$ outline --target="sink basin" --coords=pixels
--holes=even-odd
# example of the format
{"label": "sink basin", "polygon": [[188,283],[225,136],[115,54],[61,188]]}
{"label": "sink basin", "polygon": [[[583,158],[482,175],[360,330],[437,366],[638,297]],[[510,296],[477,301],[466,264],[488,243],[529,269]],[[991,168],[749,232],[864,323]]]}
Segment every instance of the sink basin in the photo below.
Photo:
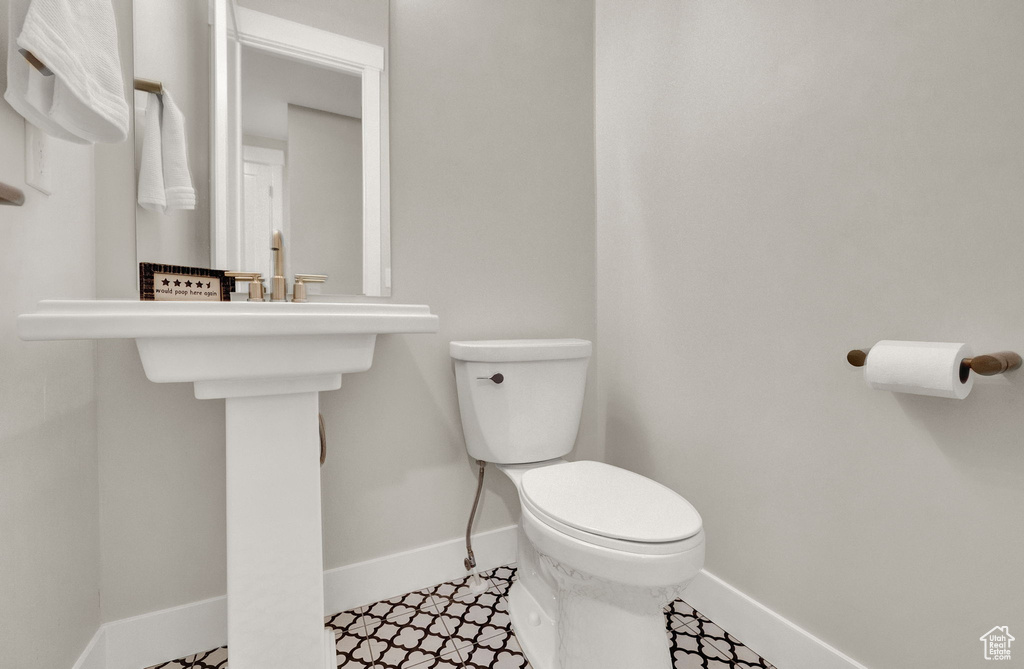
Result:
{"label": "sink basin", "polygon": [[342,375],[370,369],[377,335],[437,332],[439,319],[426,306],[361,303],[142,302],[137,300],[40,301],[37,312],[18,316],[18,333],[25,340],[135,338],[147,377],[154,382],[193,382],[197,399],[225,398],[228,633],[232,669],[335,669],[334,631],[323,627],[324,608],[318,422],[319,392],[340,388]]}
{"label": "sink basin", "polygon": [[153,382],[193,382],[198,399],[339,389],[342,374],[366,371],[371,366],[376,334],[437,332],[439,319],[424,305],[353,303],[148,302],[121,300],[40,301],[37,312],[18,317],[18,332],[23,340],[134,338],[147,376]]}

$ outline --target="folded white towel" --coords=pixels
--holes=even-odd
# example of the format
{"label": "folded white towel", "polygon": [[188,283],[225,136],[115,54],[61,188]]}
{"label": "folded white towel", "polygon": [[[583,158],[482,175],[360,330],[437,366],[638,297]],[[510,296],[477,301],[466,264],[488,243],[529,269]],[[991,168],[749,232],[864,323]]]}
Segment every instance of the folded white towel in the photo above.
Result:
{"label": "folded white towel", "polygon": [[[166,208],[166,196],[163,173],[162,150],[160,119],[162,106],[159,95],[147,92],[147,103],[144,124],[140,127],[143,133],[137,194],[138,204],[146,209],[163,212]],[[140,128],[137,124],[137,133]]]}
{"label": "folded white towel", "polygon": [[[10,0],[10,38],[8,52],[8,86],[5,97],[12,106],[30,121],[51,135],[83,143],[125,141],[129,126],[129,108],[126,100],[118,50],[116,24],[110,0],[32,0],[26,5],[26,0]],[[18,53],[19,48],[31,51],[54,75],[44,77]]]}
{"label": "folded white towel", "polygon": [[149,92],[145,117],[143,141],[139,172],[138,195],[138,204],[148,210],[164,213],[175,210],[190,210],[195,208],[196,198],[188,165],[187,146],[184,118],[168,91],[164,90],[162,96]]}
{"label": "folded white towel", "polygon": [[46,77],[27,62],[19,50],[16,40],[28,10],[29,0],[10,0],[8,16],[7,87],[4,97],[15,110],[34,125],[50,135],[76,143],[85,144],[89,142],[65,130],[46,114],[38,109],[48,109],[52,106],[53,86],[53,76]]}

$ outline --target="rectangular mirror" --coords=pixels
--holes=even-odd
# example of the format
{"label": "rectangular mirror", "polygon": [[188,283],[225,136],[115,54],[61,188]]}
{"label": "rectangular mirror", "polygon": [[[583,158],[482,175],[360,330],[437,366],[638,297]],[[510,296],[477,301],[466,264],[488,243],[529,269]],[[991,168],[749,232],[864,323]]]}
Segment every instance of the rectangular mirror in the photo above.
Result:
{"label": "rectangular mirror", "polygon": [[[290,19],[291,15],[314,24],[319,5],[311,0],[278,3],[190,0],[180,3],[157,3],[135,0],[136,76],[162,82],[189,121],[189,147],[208,148],[206,164],[190,159],[197,197],[195,210],[159,212],[137,207],[138,260],[262,273],[268,284],[273,273],[271,239],[274,230],[282,232],[284,273],[290,286],[294,273],[327,275],[326,284],[309,286],[309,293],[390,296],[390,252],[387,95],[384,47]],[[360,16],[350,22],[356,34],[387,34],[386,3],[378,3],[375,16]],[[145,109],[152,97],[137,92],[137,155],[142,155],[146,129]],[[149,31],[172,24],[190,32],[185,40],[149,38]],[[207,53],[205,74],[199,67],[202,53]],[[194,129],[208,119],[208,134]],[[247,4],[290,16],[273,16]],[[192,75],[178,79],[176,73],[185,70]],[[206,134],[207,147],[199,145]],[[209,116],[201,116],[204,104]]]}

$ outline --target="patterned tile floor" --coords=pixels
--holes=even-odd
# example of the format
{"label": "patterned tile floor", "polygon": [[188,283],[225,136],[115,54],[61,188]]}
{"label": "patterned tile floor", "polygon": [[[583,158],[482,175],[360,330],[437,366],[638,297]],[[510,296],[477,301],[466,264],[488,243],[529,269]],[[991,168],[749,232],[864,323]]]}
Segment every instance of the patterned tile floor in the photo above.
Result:
{"label": "patterned tile floor", "polygon": [[[480,594],[472,593],[465,578],[330,616],[325,623],[336,631],[338,669],[529,669],[531,665],[523,655],[512,631],[507,609],[507,594],[516,577],[515,564],[482,573],[489,588]],[[776,669],[736,639],[682,601],[677,599],[666,612],[666,630],[669,637],[674,669]],[[157,665],[147,669],[227,669],[227,648],[213,650]]]}

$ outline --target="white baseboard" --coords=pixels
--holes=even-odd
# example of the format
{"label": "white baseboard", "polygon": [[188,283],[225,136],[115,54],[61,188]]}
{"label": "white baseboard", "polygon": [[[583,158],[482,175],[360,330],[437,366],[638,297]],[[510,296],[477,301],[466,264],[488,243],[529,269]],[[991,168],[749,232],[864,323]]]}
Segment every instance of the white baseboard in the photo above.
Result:
{"label": "white baseboard", "polygon": [[752,650],[781,669],[867,669],[866,667],[708,572],[704,570],[689,585],[683,595],[685,601],[738,639]]}
{"label": "white baseboard", "polygon": [[[334,613],[393,597],[436,584],[460,578],[466,574],[463,564],[466,553],[465,539],[461,538],[334,569],[325,572],[325,610]],[[484,571],[516,561],[517,525],[512,525],[473,536],[473,548],[479,571]]]}
{"label": "white baseboard", "polygon": [[106,639],[104,627],[100,627],[90,641],[83,652],[73,666],[72,669],[106,669]]}
{"label": "white baseboard", "polygon": [[106,663],[103,669],[141,669],[166,661],[213,649],[225,645],[227,640],[227,608],[226,595],[108,623],[100,629],[106,631]]}
{"label": "white baseboard", "polygon": [[[222,646],[227,643],[227,614],[226,595],[108,623],[101,627],[72,669],[138,669]],[[324,575],[325,599],[325,615],[347,610],[464,576],[465,543],[463,537],[326,571]],[[512,525],[474,535],[473,544],[479,572],[516,561],[516,525]]]}
{"label": "white baseboard", "polygon": [[[223,596],[104,624],[99,630],[72,669],[137,669],[225,645],[227,641],[227,598]],[[782,669],[868,669],[862,665],[708,572],[702,571],[684,593],[685,600],[769,661]],[[347,610],[461,577],[465,574],[462,563],[465,553],[464,539],[460,538],[331,570],[325,572],[325,615]],[[474,536],[474,550],[481,572],[516,560],[516,526],[511,525]]]}

